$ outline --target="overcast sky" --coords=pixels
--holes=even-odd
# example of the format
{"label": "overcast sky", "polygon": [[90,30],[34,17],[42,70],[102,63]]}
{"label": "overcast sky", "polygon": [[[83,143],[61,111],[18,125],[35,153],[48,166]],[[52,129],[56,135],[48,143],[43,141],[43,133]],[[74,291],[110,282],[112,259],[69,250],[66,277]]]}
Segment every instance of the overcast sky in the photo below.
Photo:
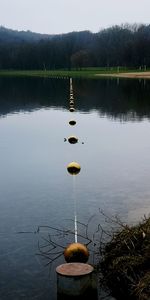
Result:
{"label": "overcast sky", "polygon": [[0,0],[0,25],[10,28],[20,30],[30,30],[36,32],[55,34],[60,33],[64,33],[74,31],[89,30],[93,32],[97,32],[101,29],[114,25],[119,25],[123,23],[139,23],[150,24],[150,0]]}

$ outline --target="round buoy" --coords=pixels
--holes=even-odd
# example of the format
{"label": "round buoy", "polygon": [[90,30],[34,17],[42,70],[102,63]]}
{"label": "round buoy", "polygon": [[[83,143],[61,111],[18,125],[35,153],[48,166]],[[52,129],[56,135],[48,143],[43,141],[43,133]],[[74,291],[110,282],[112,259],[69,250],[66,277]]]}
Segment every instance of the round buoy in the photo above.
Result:
{"label": "round buoy", "polygon": [[68,172],[72,175],[76,175],[80,172],[81,168],[79,164],[76,162],[72,162],[68,164],[67,168]]}
{"label": "round buoy", "polygon": [[69,112],[74,112],[76,110],[72,107],[71,106],[69,110],[71,111]]}
{"label": "round buoy", "polygon": [[86,263],[88,260],[89,256],[89,252],[86,246],[80,243],[73,243],[69,245],[65,248],[64,253],[64,257],[67,263],[77,262]]}
{"label": "round buoy", "polygon": [[71,102],[70,107],[74,107],[74,103],[72,103]]}
{"label": "round buoy", "polygon": [[70,119],[69,124],[73,126],[74,124],[75,126],[76,122],[75,120],[71,120]]}
{"label": "round buoy", "polygon": [[78,142],[78,138],[75,136],[72,136],[68,137],[68,142],[72,144],[74,144]]}

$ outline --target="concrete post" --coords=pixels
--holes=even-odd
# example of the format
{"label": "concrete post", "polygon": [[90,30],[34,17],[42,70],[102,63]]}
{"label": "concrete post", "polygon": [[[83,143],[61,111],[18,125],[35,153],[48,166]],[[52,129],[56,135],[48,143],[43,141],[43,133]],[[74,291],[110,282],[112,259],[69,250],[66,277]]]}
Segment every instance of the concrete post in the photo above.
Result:
{"label": "concrete post", "polygon": [[94,273],[94,269],[91,265],[83,263],[66,263],[61,265],[56,268],[57,278],[57,298],[60,299],[66,300],[73,299],[85,299],[82,297],[86,297],[88,296],[92,297],[92,300],[96,300],[97,298],[97,291],[95,281],[93,274]]}

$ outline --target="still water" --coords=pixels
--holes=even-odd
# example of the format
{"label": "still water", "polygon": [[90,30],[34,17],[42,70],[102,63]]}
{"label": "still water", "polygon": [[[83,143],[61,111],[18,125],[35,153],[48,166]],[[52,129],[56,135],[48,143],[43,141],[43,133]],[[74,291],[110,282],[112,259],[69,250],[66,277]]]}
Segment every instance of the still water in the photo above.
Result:
{"label": "still water", "polygon": [[[53,240],[58,232],[49,227],[73,230],[74,207],[73,198],[76,197],[76,204],[77,218],[79,222],[86,224],[90,221],[88,229],[91,237],[99,224],[103,227],[105,222],[99,211],[101,210],[108,216],[118,215],[122,221],[132,224],[142,220],[144,215],[148,216],[150,209],[150,159],[150,81],[105,79],[91,80],[73,80],[73,85],[76,111],[72,113],[69,109],[69,79],[24,79],[0,78],[0,85],[0,300],[38,299],[39,300],[56,299],[56,280],[55,267],[64,261],[63,254],[56,259],[50,272],[50,266],[44,266],[48,262],[39,255],[39,244],[45,242],[44,238],[51,234]],[[67,171],[67,165],[72,161],[77,161],[81,166],[81,172],[75,177],[75,195],[73,195],[73,178]],[[73,145],[64,140],[75,134],[78,138],[78,143]],[[71,127],[68,123],[70,119],[75,119],[77,124]],[[74,235],[68,235],[68,242],[74,242]],[[65,240],[61,236],[59,243],[65,245]],[[83,234],[83,227],[79,225],[78,232]]]}

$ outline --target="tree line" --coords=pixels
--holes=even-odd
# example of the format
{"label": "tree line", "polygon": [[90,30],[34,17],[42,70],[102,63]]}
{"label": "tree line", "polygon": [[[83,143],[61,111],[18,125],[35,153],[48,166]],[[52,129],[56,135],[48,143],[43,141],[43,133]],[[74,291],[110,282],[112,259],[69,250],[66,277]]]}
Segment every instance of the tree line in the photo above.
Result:
{"label": "tree line", "polygon": [[42,70],[67,69],[69,70],[73,68],[77,69],[81,69],[84,67],[115,67],[140,68],[145,69],[150,67],[150,25],[140,24],[125,24],[118,26],[114,26],[101,30],[97,33],[93,33],[89,31],[70,32],[70,33],[58,35],[46,35],[36,34],[29,32],[17,32],[12,30],[8,30],[2,27],[0,29],[0,69],[23,70]]}

